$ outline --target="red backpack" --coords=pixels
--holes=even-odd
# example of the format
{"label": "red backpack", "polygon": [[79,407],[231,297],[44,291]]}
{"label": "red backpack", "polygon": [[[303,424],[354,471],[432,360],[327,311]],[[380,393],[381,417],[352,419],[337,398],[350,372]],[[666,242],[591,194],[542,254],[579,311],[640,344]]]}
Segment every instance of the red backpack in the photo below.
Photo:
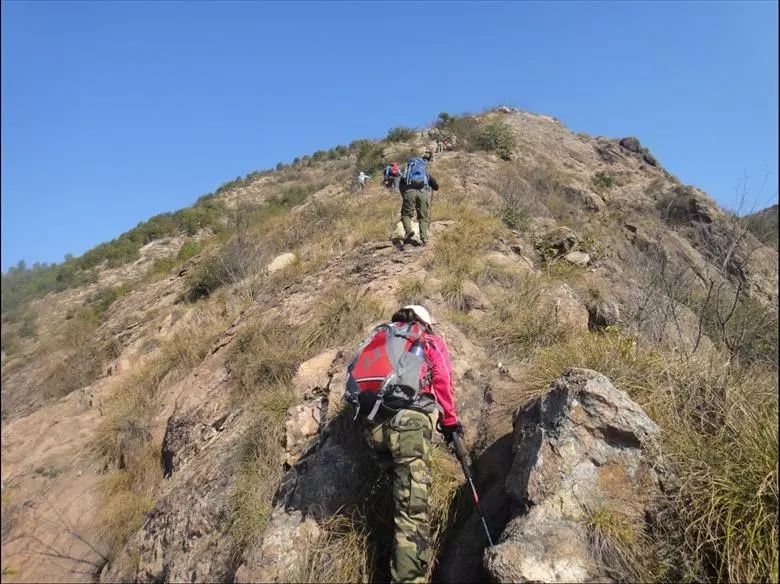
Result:
{"label": "red backpack", "polygon": [[376,327],[365,341],[361,344],[348,368],[348,377],[344,400],[352,404],[356,409],[356,416],[362,412],[369,421],[373,421],[380,407],[384,406],[394,410],[409,406],[417,398],[427,381],[421,379],[422,369],[425,364],[424,350],[426,329],[419,322],[383,324]]}

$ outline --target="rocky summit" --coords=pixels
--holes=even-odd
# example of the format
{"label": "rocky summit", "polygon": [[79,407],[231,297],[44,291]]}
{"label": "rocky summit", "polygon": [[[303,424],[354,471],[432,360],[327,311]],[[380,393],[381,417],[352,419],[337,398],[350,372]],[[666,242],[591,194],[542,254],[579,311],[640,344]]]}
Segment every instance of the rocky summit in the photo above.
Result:
{"label": "rocky summit", "polygon": [[[185,210],[158,216],[62,265],[14,269],[2,277],[2,582],[303,582],[386,581],[393,534],[389,478],[378,469],[350,410],[342,404],[347,364],[365,335],[402,305],[422,304],[434,315],[452,356],[458,410],[471,469],[494,546],[490,547],[459,464],[441,437],[435,436],[429,510],[435,558],[428,577],[436,582],[777,581],[777,312],[778,270],[776,209],[741,218],[669,173],[638,137],[597,137],[573,133],[555,118],[502,107],[476,115],[441,114],[429,129],[395,129],[383,140],[358,140],[226,183]],[[403,163],[431,141],[447,139],[450,148],[436,153],[428,168],[441,187],[431,195],[430,241],[403,241],[399,195],[378,179],[385,164]],[[361,189],[355,180],[360,170],[372,176]]]}

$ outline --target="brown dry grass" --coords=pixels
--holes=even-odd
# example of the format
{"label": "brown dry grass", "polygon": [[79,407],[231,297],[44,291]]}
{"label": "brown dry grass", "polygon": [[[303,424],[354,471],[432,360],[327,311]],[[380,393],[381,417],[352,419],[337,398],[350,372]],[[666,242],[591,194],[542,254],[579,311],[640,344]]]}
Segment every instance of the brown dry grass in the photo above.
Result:
{"label": "brown dry grass", "polygon": [[375,296],[338,285],[323,293],[324,300],[317,306],[313,315],[307,323],[303,325],[301,344],[306,353],[312,356],[328,348],[355,342],[365,333],[368,326],[387,316],[387,308]]}
{"label": "brown dry grass", "polygon": [[112,468],[103,480],[99,528],[102,539],[107,542],[110,558],[123,547],[127,540],[141,525],[145,516],[156,500],[156,490],[162,477],[159,445],[151,443],[151,420],[163,392],[188,375],[206,356],[213,341],[223,329],[225,323],[213,305],[198,309],[175,335],[163,343],[157,355],[148,363],[122,380],[108,404],[102,421],[91,444],[91,450],[107,468]]}

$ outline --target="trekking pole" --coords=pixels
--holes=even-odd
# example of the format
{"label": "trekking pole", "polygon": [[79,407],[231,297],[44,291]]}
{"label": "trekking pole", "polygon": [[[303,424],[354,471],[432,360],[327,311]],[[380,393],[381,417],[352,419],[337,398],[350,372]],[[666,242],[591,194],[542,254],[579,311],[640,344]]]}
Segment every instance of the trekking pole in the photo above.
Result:
{"label": "trekking pole", "polygon": [[472,498],[481,520],[482,525],[486,535],[489,548],[494,545],[479,501],[479,497],[470,471],[468,465],[467,457],[457,433],[452,434],[454,449],[457,457],[462,467],[465,476],[469,484],[472,494]]}

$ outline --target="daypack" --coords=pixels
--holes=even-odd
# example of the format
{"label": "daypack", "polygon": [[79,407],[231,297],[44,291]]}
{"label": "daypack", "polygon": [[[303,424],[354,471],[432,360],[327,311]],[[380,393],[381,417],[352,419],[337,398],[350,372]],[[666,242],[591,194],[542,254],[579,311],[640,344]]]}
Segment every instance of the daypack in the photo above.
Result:
{"label": "daypack", "polygon": [[397,163],[393,163],[393,164],[391,168],[391,175],[395,177],[396,176],[398,176],[399,172],[399,167]]}
{"label": "daypack", "polygon": [[427,188],[429,180],[427,169],[424,160],[420,158],[411,158],[407,164],[407,168],[406,185],[412,188],[419,189]]}
{"label": "daypack", "polygon": [[424,356],[425,331],[421,323],[396,323],[379,325],[360,346],[348,368],[348,375],[344,399],[356,408],[356,416],[361,412],[369,421],[373,421],[381,407],[397,410],[411,405],[419,395],[422,388],[429,383],[427,379],[421,380],[422,368],[427,362]]}

